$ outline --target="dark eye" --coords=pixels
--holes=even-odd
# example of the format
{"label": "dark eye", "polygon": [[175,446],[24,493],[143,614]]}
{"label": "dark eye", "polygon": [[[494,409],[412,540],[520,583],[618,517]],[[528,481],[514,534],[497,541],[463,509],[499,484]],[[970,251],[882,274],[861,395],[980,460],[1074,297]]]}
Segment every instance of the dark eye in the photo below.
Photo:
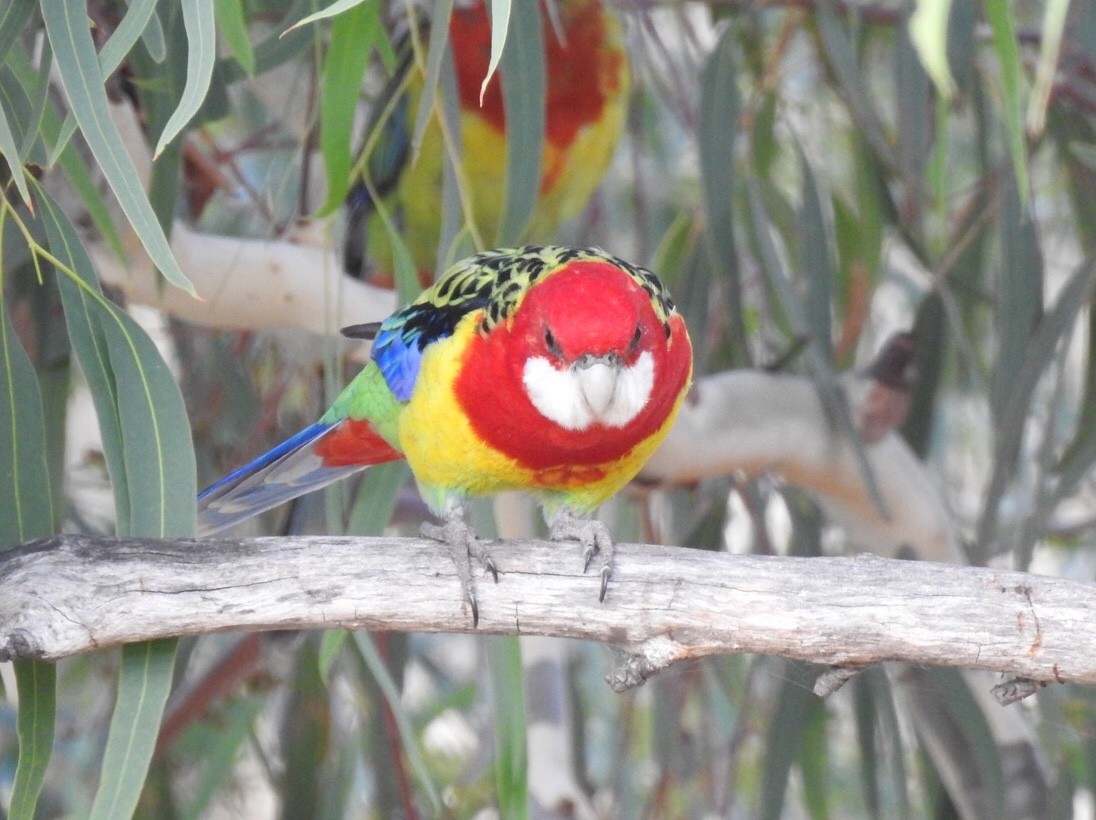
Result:
{"label": "dark eye", "polygon": [[544,338],[545,344],[548,350],[553,356],[560,357],[562,356],[562,350],[553,335],[550,329],[546,328]]}
{"label": "dark eye", "polygon": [[642,327],[637,326],[633,335],[628,352],[634,352],[638,347],[642,339]]}

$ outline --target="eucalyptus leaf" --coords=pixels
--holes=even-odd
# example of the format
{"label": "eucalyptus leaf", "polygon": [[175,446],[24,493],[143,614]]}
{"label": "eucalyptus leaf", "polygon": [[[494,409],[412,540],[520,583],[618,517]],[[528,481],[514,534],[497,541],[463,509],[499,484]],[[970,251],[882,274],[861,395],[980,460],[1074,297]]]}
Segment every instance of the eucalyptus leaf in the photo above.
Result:
{"label": "eucalyptus leaf", "polygon": [[498,246],[507,247],[520,243],[539,198],[546,118],[545,110],[547,81],[542,20],[539,3],[518,3],[510,18],[508,39],[509,47],[503,52],[501,62],[501,81],[506,120],[507,167],[505,204],[498,234],[495,241]]}
{"label": "eucalyptus leaf", "polygon": [[15,333],[3,295],[5,291],[0,287],[0,511],[0,550],[49,534],[53,531],[53,509],[47,463],[44,417],[38,383],[33,366]]}
{"label": "eucalyptus leaf", "polygon": [[218,29],[237,61],[249,76],[253,76],[255,71],[255,55],[251,42],[245,14],[244,0],[215,0],[215,13]]}
{"label": "eucalyptus leaf", "polygon": [[17,143],[17,139],[10,126],[2,99],[0,99],[0,156],[7,160],[6,164],[11,173],[20,195],[29,208],[33,208],[33,201],[31,200],[22,158]]}
{"label": "eucalyptus leaf", "polygon": [[14,661],[19,700],[17,731],[19,743],[19,757],[11,792],[9,820],[34,820],[36,807],[53,749],[56,713],[56,666],[52,662],[29,659]]}
{"label": "eucalyptus leaf", "polygon": [[161,273],[173,284],[191,294],[195,294],[193,286],[182,272],[140,183],[140,177],[124,147],[123,141],[109,113],[109,104],[102,82],[98,60],[87,25],[86,4],[83,0],[53,0],[42,5],[42,12],[62,83],[88,145],[142,244]]}
{"label": "eucalyptus leaf", "polygon": [[515,636],[490,636],[485,639],[491,682],[491,692],[495,725],[495,777],[499,810],[501,815],[508,818],[528,817],[528,769],[526,715],[519,639]]}
{"label": "eucalyptus leaf", "polygon": [[1030,189],[1027,152],[1022,111],[1023,73],[1011,3],[1007,0],[985,0],[984,10],[991,29],[993,46],[999,65],[1004,109],[1002,113],[1016,180],[1025,208],[1030,199]]}
{"label": "eucalyptus leaf", "polygon": [[158,736],[163,711],[173,680],[177,639],[166,639],[123,646],[116,703],[107,738],[98,790],[91,809],[90,820],[116,820],[133,817],[143,788]]}
{"label": "eucalyptus leaf", "polygon": [[948,35],[948,23],[952,0],[917,0],[915,9],[909,20],[909,36],[916,49],[921,61],[936,87],[938,93],[946,99],[950,98],[954,95],[956,88],[948,63],[947,47]]}
{"label": "eucalyptus leaf", "polygon": [[177,108],[169,119],[157,143],[153,158],[159,156],[164,149],[182,130],[200,108],[208,92],[216,59],[216,33],[214,0],[188,0],[182,4],[182,15],[187,36],[188,54],[185,87]]}
{"label": "eucalyptus leaf", "polygon": [[487,72],[482,80],[480,88],[480,99],[481,105],[488,85],[500,65],[503,52],[508,36],[512,6],[511,0],[491,0],[491,40],[489,64]]}
{"label": "eucalyptus leaf", "polygon": [[321,207],[321,214],[329,213],[341,205],[350,187],[352,169],[351,144],[355,110],[372,45],[384,28],[376,3],[361,3],[332,21],[330,40],[324,61],[320,110],[320,146],[328,188],[327,202]]}

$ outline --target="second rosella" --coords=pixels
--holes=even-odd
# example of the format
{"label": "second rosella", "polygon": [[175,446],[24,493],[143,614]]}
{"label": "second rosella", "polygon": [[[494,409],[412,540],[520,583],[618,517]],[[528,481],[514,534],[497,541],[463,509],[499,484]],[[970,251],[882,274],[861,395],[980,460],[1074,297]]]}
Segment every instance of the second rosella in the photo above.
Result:
{"label": "second rosella", "polygon": [[[620,20],[598,0],[564,0],[558,3],[558,30],[541,2],[546,71],[544,151],[541,166],[540,193],[525,235],[538,242],[551,239],[560,223],[580,213],[601,181],[624,128],[630,77]],[[411,162],[411,134],[423,83],[408,47],[399,68],[377,102],[367,137],[380,136],[363,169],[404,237],[420,276],[427,278],[434,268],[440,229],[444,145],[441,130],[434,119],[426,131],[418,157]],[[449,29],[460,104],[460,141],[461,163],[474,223],[486,244],[494,242],[501,222],[507,170],[506,120],[500,78],[494,75],[480,100],[480,91],[490,63],[491,27],[485,0],[474,0],[454,6]],[[395,271],[390,238],[366,186],[359,180],[348,197],[344,265],[349,274],[360,277],[367,269],[383,281]]]}
{"label": "second rosella", "polygon": [[693,354],[686,327],[660,280],[652,273],[599,250],[533,246],[480,253],[452,267],[415,301],[378,325],[353,328],[350,335],[375,336],[371,362],[345,389],[319,421],[204,491],[199,498],[199,531],[209,534],[373,464],[406,457],[425,502],[445,523],[423,531],[451,544],[474,621],[479,621],[469,559],[477,558],[494,573],[494,566],[464,519],[466,498],[510,490],[531,491],[542,503],[553,540],[577,540],[583,545],[586,565],[600,553],[602,599],[611,573],[613,544],[604,525],[587,517],[634,476],[668,432],[689,386]]}

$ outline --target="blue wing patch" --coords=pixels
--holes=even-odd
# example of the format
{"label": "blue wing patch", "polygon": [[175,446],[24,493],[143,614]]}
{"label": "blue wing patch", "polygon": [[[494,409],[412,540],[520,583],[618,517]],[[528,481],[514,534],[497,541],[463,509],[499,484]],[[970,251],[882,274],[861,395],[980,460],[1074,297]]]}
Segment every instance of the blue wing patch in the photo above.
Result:
{"label": "blue wing patch", "polygon": [[317,489],[361,470],[365,466],[326,467],[311,446],[338,425],[314,423],[266,453],[203,490],[198,497],[198,535],[212,534],[294,498]]}
{"label": "blue wing patch", "polygon": [[430,302],[414,302],[382,322],[370,355],[383,375],[389,388],[399,401],[408,401],[412,395],[419,371],[424,350],[431,344],[452,335],[461,319],[488,304],[488,293],[442,304]]}

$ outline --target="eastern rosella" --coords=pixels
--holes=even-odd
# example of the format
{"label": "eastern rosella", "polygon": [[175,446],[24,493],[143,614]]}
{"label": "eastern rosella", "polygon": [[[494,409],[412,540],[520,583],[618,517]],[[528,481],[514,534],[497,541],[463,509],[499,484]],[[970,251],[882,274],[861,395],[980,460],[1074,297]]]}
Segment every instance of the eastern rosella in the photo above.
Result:
{"label": "eastern rosella", "polygon": [[478,615],[471,579],[470,559],[477,558],[494,574],[494,567],[463,518],[466,497],[510,490],[530,491],[541,500],[552,538],[581,541],[587,569],[594,554],[601,553],[601,599],[612,569],[612,543],[603,524],[585,518],[634,476],[671,427],[691,379],[692,353],[688,330],[656,275],[596,249],[528,246],[480,253],[452,266],[419,298],[378,325],[361,325],[343,332],[356,337],[375,336],[370,363],[355,377],[320,420],[204,491],[199,497],[199,531],[209,534],[373,464],[406,457],[425,502],[446,523],[423,531],[458,550],[457,566],[475,622]]}
{"label": "eastern rosella", "polygon": [[[601,0],[562,0],[559,4],[559,34],[548,19],[543,3],[546,71],[545,136],[539,199],[525,234],[536,241],[550,240],[557,225],[581,212],[603,176],[624,127],[630,75],[619,19],[602,7]],[[368,131],[381,127],[381,136],[365,167],[375,191],[401,228],[419,274],[433,272],[439,236],[444,144],[436,119],[428,126],[417,161],[410,163],[410,139],[423,82],[409,51],[375,107],[377,115]],[[454,7],[449,28],[461,109],[461,160],[476,226],[486,243],[494,241],[500,224],[506,185],[507,152],[503,101],[499,76],[492,77],[480,104],[480,87],[489,67],[491,28],[484,0]],[[359,179],[347,199],[348,220],[343,261],[348,273],[360,277],[368,261],[374,273],[388,279],[394,271],[390,239],[365,185]]]}

